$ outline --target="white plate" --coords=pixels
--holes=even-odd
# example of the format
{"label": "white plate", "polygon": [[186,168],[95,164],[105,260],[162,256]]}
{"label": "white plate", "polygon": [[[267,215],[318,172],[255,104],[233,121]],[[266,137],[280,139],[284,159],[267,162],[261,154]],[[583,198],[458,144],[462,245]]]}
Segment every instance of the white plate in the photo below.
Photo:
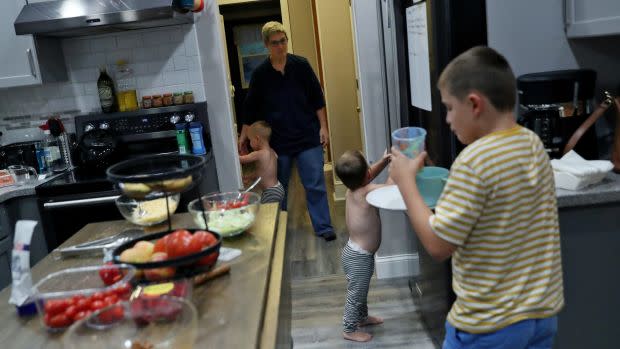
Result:
{"label": "white plate", "polygon": [[[366,199],[369,204],[378,208],[390,210],[404,211],[406,210],[406,206],[398,188],[396,185],[389,185],[374,190],[367,194]],[[425,203],[432,209],[434,209],[438,198],[424,197]]]}
{"label": "white plate", "polygon": [[380,208],[390,210],[394,210],[405,211],[406,207],[403,199],[396,185],[389,185],[374,190],[368,193],[366,197],[367,202],[371,205]]}

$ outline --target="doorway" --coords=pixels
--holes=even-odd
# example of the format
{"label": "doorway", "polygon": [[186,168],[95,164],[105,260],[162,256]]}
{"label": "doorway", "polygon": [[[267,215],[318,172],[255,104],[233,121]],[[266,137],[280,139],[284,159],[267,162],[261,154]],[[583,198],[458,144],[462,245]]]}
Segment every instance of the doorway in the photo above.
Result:
{"label": "doorway", "polygon": [[333,181],[333,192],[327,193],[337,200],[344,199],[345,187],[331,172],[331,162],[347,150],[354,149],[363,150],[356,72],[350,6],[349,2],[344,0],[333,1],[315,0],[282,0],[276,1],[237,2],[219,6],[223,21],[231,82],[234,89],[234,98],[235,122],[239,133],[242,124],[237,119],[241,117],[243,101],[247,93],[248,76],[253,66],[265,58],[260,33],[260,29],[265,22],[275,20],[283,23],[289,35],[289,52],[305,57],[313,68],[323,87],[326,103],[326,110],[330,135],[330,144],[324,155],[326,166],[326,181]]}

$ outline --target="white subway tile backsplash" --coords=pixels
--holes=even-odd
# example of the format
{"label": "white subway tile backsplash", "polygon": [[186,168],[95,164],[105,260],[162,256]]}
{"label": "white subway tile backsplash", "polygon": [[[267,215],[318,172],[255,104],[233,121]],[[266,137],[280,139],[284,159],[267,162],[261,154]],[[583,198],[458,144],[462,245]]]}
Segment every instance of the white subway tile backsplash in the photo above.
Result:
{"label": "white subway tile backsplash", "polygon": [[138,48],[134,49],[134,62],[138,63],[139,62],[143,62],[157,60],[159,56],[159,52],[158,47],[140,47],[142,48]]}
{"label": "white subway tile backsplash", "polygon": [[173,37],[172,33],[170,29],[163,29],[161,30],[152,30],[142,33],[142,39],[144,47],[153,46],[159,46],[162,44],[167,44],[171,42]]}
{"label": "white subway tile backsplash", "polygon": [[163,73],[163,77],[164,85],[170,85],[187,84],[189,81],[188,71],[171,71],[169,72],[165,72]]}
{"label": "white subway tile backsplash", "polygon": [[96,82],[86,82],[88,83],[83,83],[84,91],[84,95],[89,96],[95,95],[96,96],[98,95],[98,91]]}
{"label": "white subway tile backsplash", "polygon": [[123,60],[128,63],[133,61],[133,51],[130,49],[117,49],[106,53],[106,63],[109,65],[116,65],[118,60]]}
{"label": "white subway tile backsplash", "polygon": [[141,40],[139,35],[134,33],[133,34],[121,35],[118,36],[116,41],[117,43],[117,48],[122,49],[132,49],[143,46],[142,45],[142,40]]}
{"label": "white subway tile backsplash", "polygon": [[91,51],[90,43],[88,39],[79,39],[67,39],[63,40],[63,51],[72,55],[77,55],[81,54],[90,53]]}
{"label": "white subway tile backsplash", "polygon": [[159,74],[163,72],[165,67],[167,63],[166,61],[153,61],[151,62],[147,62],[146,64],[147,68],[147,72],[150,74]]}
{"label": "white subway tile backsplash", "polygon": [[195,31],[195,27],[192,26],[191,30],[186,33],[184,42],[185,44],[185,55],[188,56],[198,56],[199,54],[197,39],[196,33]]}
{"label": "white subway tile backsplash", "polygon": [[174,70],[187,70],[188,68],[188,61],[186,56],[175,56],[174,58],[173,56],[174,66]]}
{"label": "white subway tile backsplash", "polygon": [[[196,101],[205,101],[205,95],[195,30],[193,25],[183,25],[153,30],[135,31],[89,37],[63,39],[62,45],[69,77],[69,82],[53,83],[36,86],[18,87],[0,90],[0,117],[26,115],[20,121],[25,128],[7,130],[2,138],[4,144],[7,139],[20,138],[14,134],[21,132],[29,132],[27,127],[36,126],[42,123],[41,118],[55,114],[101,112],[96,82],[99,76],[99,66],[105,65],[110,75],[114,78],[114,65],[119,58],[127,60],[134,72],[138,96],[180,92],[192,90]],[[68,118],[65,126],[69,128],[74,127]],[[6,130],[7,125],[0,125],[0,129]]]}
{"label": "white subway tile backsplash", "polygon": [[155,75],[141,76],[137,78],[137,85],[139,89],[147,89],[156,87],[160,87],[164,85],[162,75],[159,74]]}
{"label": "white subway tile backsplash", "polygon": [[90,40],[91,48],[91,52],[109,52],[116,49],[116,36],[106,36],[104,37],[98,37]]}

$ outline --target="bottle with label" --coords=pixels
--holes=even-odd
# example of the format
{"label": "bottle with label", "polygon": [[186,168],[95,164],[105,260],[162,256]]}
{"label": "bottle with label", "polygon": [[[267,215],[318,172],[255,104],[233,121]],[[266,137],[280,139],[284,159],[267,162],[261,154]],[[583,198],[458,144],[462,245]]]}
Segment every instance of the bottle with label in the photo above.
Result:
{"label": "bottle with label", "polygon": [[185,123],[179,123],[175,125],[176,129],[176,136],[180,154],[189,154],[191,149],[188,140],[188,132],[186,126],[188,125]]}
{"label": "bottle with label", "polygon": [[109,113],[117,111],[117,106],[114,85],[113,81],[107,73],[105,67],[100,67],[100,75],[97,82],[98,93],[102,110],[105,113]]}
{"label": "bottle with label", "polygon": [[46,165],[48,172],[61,171],[66,168],[63,161],[57,139],[51,135],[50,130],[44,130],[45,137],[44,140],[44,150],[46,161]]}
{"label": "bottle with label", "polygon": [[191,139],[192,145],[192,153],[196,155],[202,155],[206,154],[206,150],[203,137],[203,125],[199,122],[190,122],[189,127],[189,131]]}
{"label": "bottle with label", "polygon": [[116,75],[118,108],[120,112],[130,111],[134,111],[139,109],[136,90],[136,84],[133,71],[129,66],[126,61],[120,59],[117,63]]}
{"label": "bottle with label", "polygon": [[35,152],[37,160],[39,172],[40,174],[44,174],[47,173],[47,167],[45,150],[44,148],[45,140],[41,141],[43,142],[39,142],[35,143]]}

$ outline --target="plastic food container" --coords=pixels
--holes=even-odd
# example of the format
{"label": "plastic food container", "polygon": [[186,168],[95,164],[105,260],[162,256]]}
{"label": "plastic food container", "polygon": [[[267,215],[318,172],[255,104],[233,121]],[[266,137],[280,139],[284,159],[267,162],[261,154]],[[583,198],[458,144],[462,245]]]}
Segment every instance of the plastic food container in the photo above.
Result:
{"label": "plastic food container", "polygon": [[125,348],[142,348],[146,349],[159,348],[174,349],[193,348],[197,335],[197,310],[191,302],[182,298],[165,296],[152,300],[147,300],[139,298],[124,302],[99,310],[83,320],[74,324],[63,337],[63,347],[69,349],[87,348],[92,349]]}
{"label": "plastic food container", "polygon": [[392,132],[392,145],[394,146],[405,155],[410,158],[414,158],[422,152],[425,148],[425,144],[426,130],[418,127],[403,127]]}
{"label": "plastic food container", "polygon": [[[202,204],[204,208],[204,215],[198,199],[191,201],[188,205],[188,209],[198,227],[217,233],[225,237],[229,237],[241,234],[253,225],[259,208],[260,196],[252,192],[243,193],[237,192],[228,192],[202,196]],[[205,216],[207,221],[205,226]]]}
{"label": "plastic food container", "polygon": [[[41,316],[41,322],[48,330],[55,331],[64,330],[75,322],[95,311],[109,305],[116,303],[120,300],[129,298],[131,291],[130,282],[133,278],[136,271],[134,267],[126,264],[106,265],[71,268],[50,274],[38,282],[33,288],[35,292],[34,297],[38,312]],[[109,285],[105,284],[101,275],[117,271],[120,276],[117,281]]]}

